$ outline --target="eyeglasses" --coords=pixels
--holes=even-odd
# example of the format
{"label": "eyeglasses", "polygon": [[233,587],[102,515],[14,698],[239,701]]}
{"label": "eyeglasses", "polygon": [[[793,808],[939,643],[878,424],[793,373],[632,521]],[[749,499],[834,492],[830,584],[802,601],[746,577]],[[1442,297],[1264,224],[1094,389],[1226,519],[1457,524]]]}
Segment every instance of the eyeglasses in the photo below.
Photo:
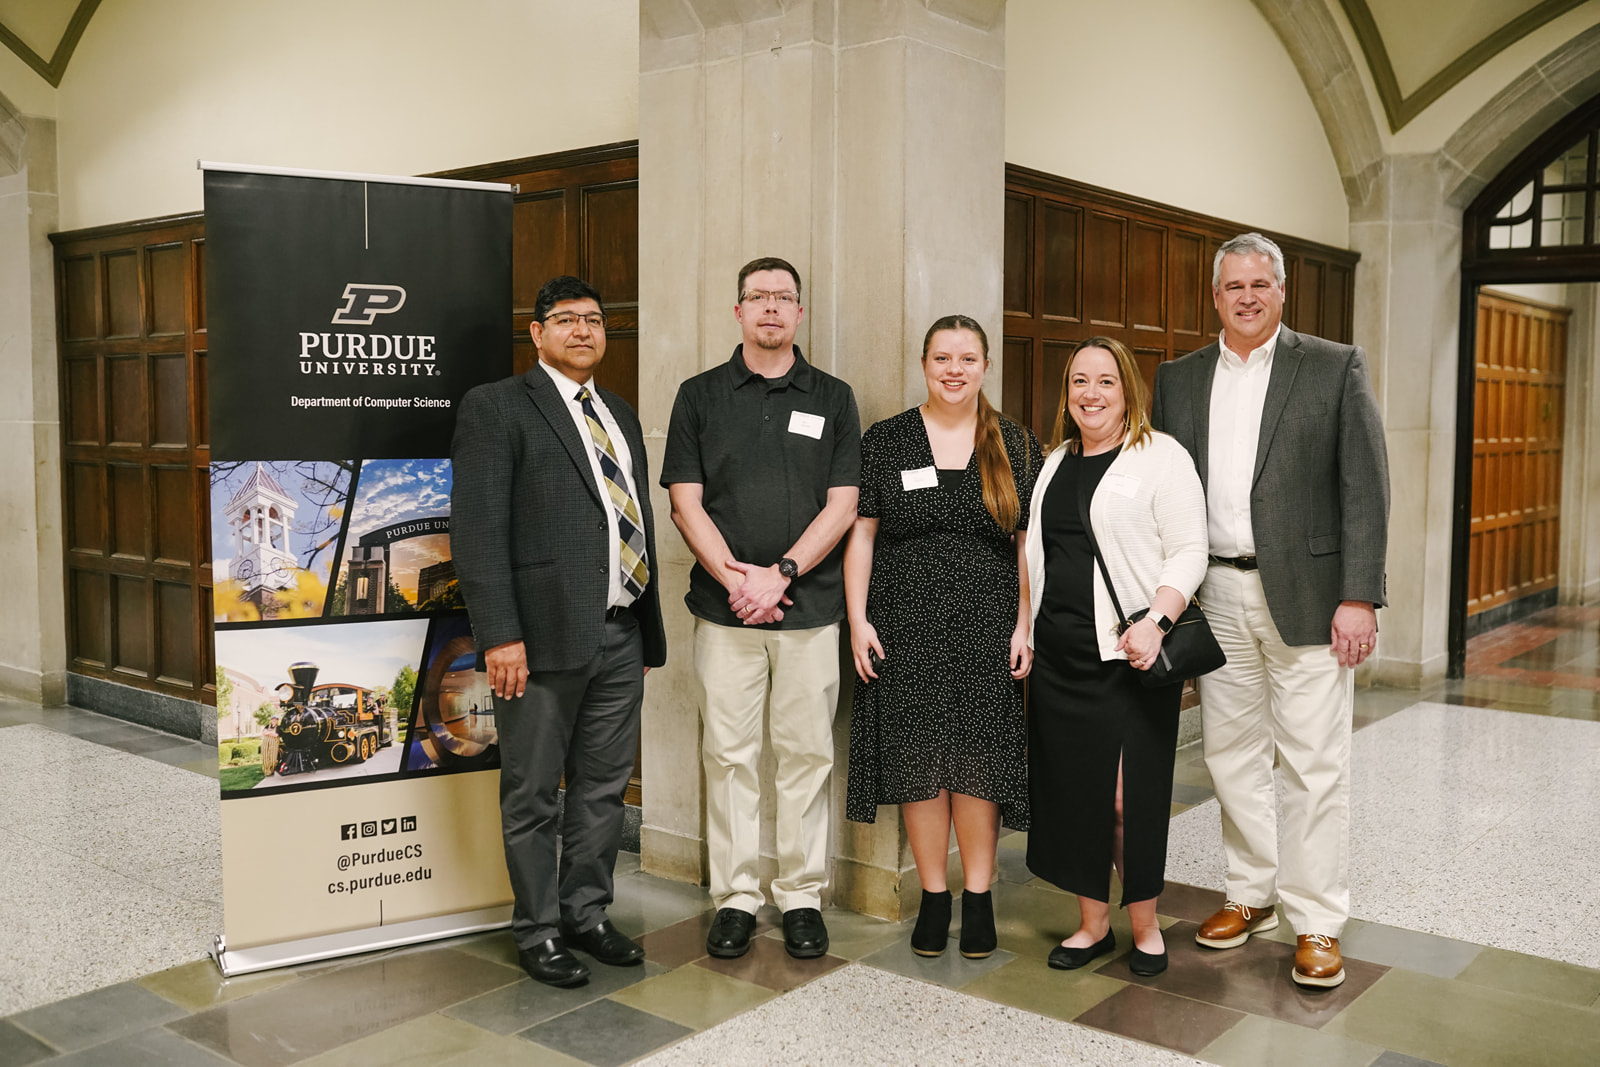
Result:
{"label": "eyeglasses", "polygon": [[593,313],[582,315],[570,313],[559,313],[549,316],[544,320],[546,324],[559,330],[566,331],[574,329],[580,321],[588,325],[591,330],[603,332],[607,322],[603,313]]}
{"label": "eyeglasses", "polygon": [[798,304],[799,294],[793,290],[777,291],[746,290],[741,295],[741,302],[752,306],[761,305],[769,302],[774,302],[781,307],[789,307]]}

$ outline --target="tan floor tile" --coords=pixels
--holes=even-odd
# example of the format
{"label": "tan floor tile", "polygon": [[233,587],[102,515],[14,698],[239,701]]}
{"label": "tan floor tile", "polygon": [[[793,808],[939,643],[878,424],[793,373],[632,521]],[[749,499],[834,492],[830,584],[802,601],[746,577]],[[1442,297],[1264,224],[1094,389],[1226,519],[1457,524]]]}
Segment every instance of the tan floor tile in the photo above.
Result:
{"label": "tan floor tile", "polygon": [[1085,970],[1069,971],[1050,970],[1042,958],[1020,958],[963,986],[961,992],[1037,1014],[1068,1021],[1124,988],[1125,984]]}
{"label": "tan floor tile", "polygon": [[1600,971],[1553,960],[1549,960],[1494,948],[1486,948],[1456,977],[1459,981],[1567,1004],[1590,1006],[1600,1001]]}
{"label": "tan floor tile", "polygon": [[773,990],[725,976],[697,966],[688,966],[623,989],[612,995],[612,999],[629,1006],[695,1029],[705,1029],[777,996]]}
{"label": "tan floor tile", "polygon": [[1554,1004],[1531,997],[1395,968],[1323,1028],[1327,1031],[1409,1055],[1458,1067],[1499,1067],[1506,1064],[1536,1063],[1546,1067],[1593,1067],[1596,1049],[1600,1047],[1600,1014],[1570,1005]]}
{"label": "tan floor tile", "polygon": [[1282,1021],[1258,1016],[1248,1016],[1200,1051],[1201,1057],[1222,1067],[1258,1067],[1262,1065],[1293,1064],[1297,1067],[1368,1067],[1384,1050],[1372,1045]]}
{"label": "tan floor tile", "polygon": [[500,1040],[499,1036],[457,1020],[434,1014],[418,1018],[302,1061],[299,1067],[364,1067],[371,1064],[390,1067],[431,1067],[443,1061],[476,1051]]}
{"label": "tan floor tile", "polygon": [[204,959],[152,974],[138,980],[137,984],[192,1012],[197,1012],[218,1004],[249,996],[295,980],[300,976],[290,971],[280,970],[239,976],[231,979],[224,979],[212,960]]}

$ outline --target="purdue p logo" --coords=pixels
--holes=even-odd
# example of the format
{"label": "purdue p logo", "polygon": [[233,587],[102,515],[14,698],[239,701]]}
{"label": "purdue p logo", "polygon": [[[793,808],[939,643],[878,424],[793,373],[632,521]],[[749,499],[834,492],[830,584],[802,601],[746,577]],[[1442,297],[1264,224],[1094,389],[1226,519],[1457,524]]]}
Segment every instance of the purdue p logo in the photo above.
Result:
{"label": "purdue p logo", "polygon": [[371,325],[377,315],[398,311],[404,304],[406,297],[405,288],[395,285],[356,283],[348,283],[343,292],[345,304],[337,309],[331,321],[335,324],[356,325]]}

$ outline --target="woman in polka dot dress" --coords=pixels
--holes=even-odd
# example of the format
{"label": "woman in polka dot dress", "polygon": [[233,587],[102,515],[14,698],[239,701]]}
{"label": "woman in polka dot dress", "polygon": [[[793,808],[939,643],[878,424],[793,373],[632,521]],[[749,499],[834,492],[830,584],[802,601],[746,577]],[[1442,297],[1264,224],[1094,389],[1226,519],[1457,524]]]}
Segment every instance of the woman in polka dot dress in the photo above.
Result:
{"label": "woman in polka dot dress", "polygon": [[1027,569],[1023,545],[1033,480],[1042,460],[1035,435],[996,412],[979,391],[989,363],[986,337],[979,323],[963,315],[935,321],[925,338],[922,360],[928,387],[927,402],[874,425],[863,435],[861,500],[843,568],[856,674],[846,814],[854,821],[873,823],[879,804],[900,804],[923,888],[922,904],[911,947],[920,955],[939,955],[946,947],[952,905],[945,874],[949,835],[953,824],[964,867],[960,952],[971,959],[992,954],[996,941],[990,891],[1000,824],[1026,830],[1029,800],[1021,680],[1029,672]]}

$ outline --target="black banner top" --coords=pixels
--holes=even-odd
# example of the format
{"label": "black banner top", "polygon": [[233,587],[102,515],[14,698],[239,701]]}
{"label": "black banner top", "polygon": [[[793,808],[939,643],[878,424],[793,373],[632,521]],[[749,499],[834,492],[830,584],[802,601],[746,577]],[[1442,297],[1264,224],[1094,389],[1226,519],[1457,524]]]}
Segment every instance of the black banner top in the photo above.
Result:
{"label": "black banner top", "polygon": [[206,226],[206,318],[209,337],[211,453],[218,460],[282,457],[323,460],[448,456],[459,399],[473,386],[511,374],[511,192],[503,188],[465,188],[274,174],[207,170],[204,174]]}

